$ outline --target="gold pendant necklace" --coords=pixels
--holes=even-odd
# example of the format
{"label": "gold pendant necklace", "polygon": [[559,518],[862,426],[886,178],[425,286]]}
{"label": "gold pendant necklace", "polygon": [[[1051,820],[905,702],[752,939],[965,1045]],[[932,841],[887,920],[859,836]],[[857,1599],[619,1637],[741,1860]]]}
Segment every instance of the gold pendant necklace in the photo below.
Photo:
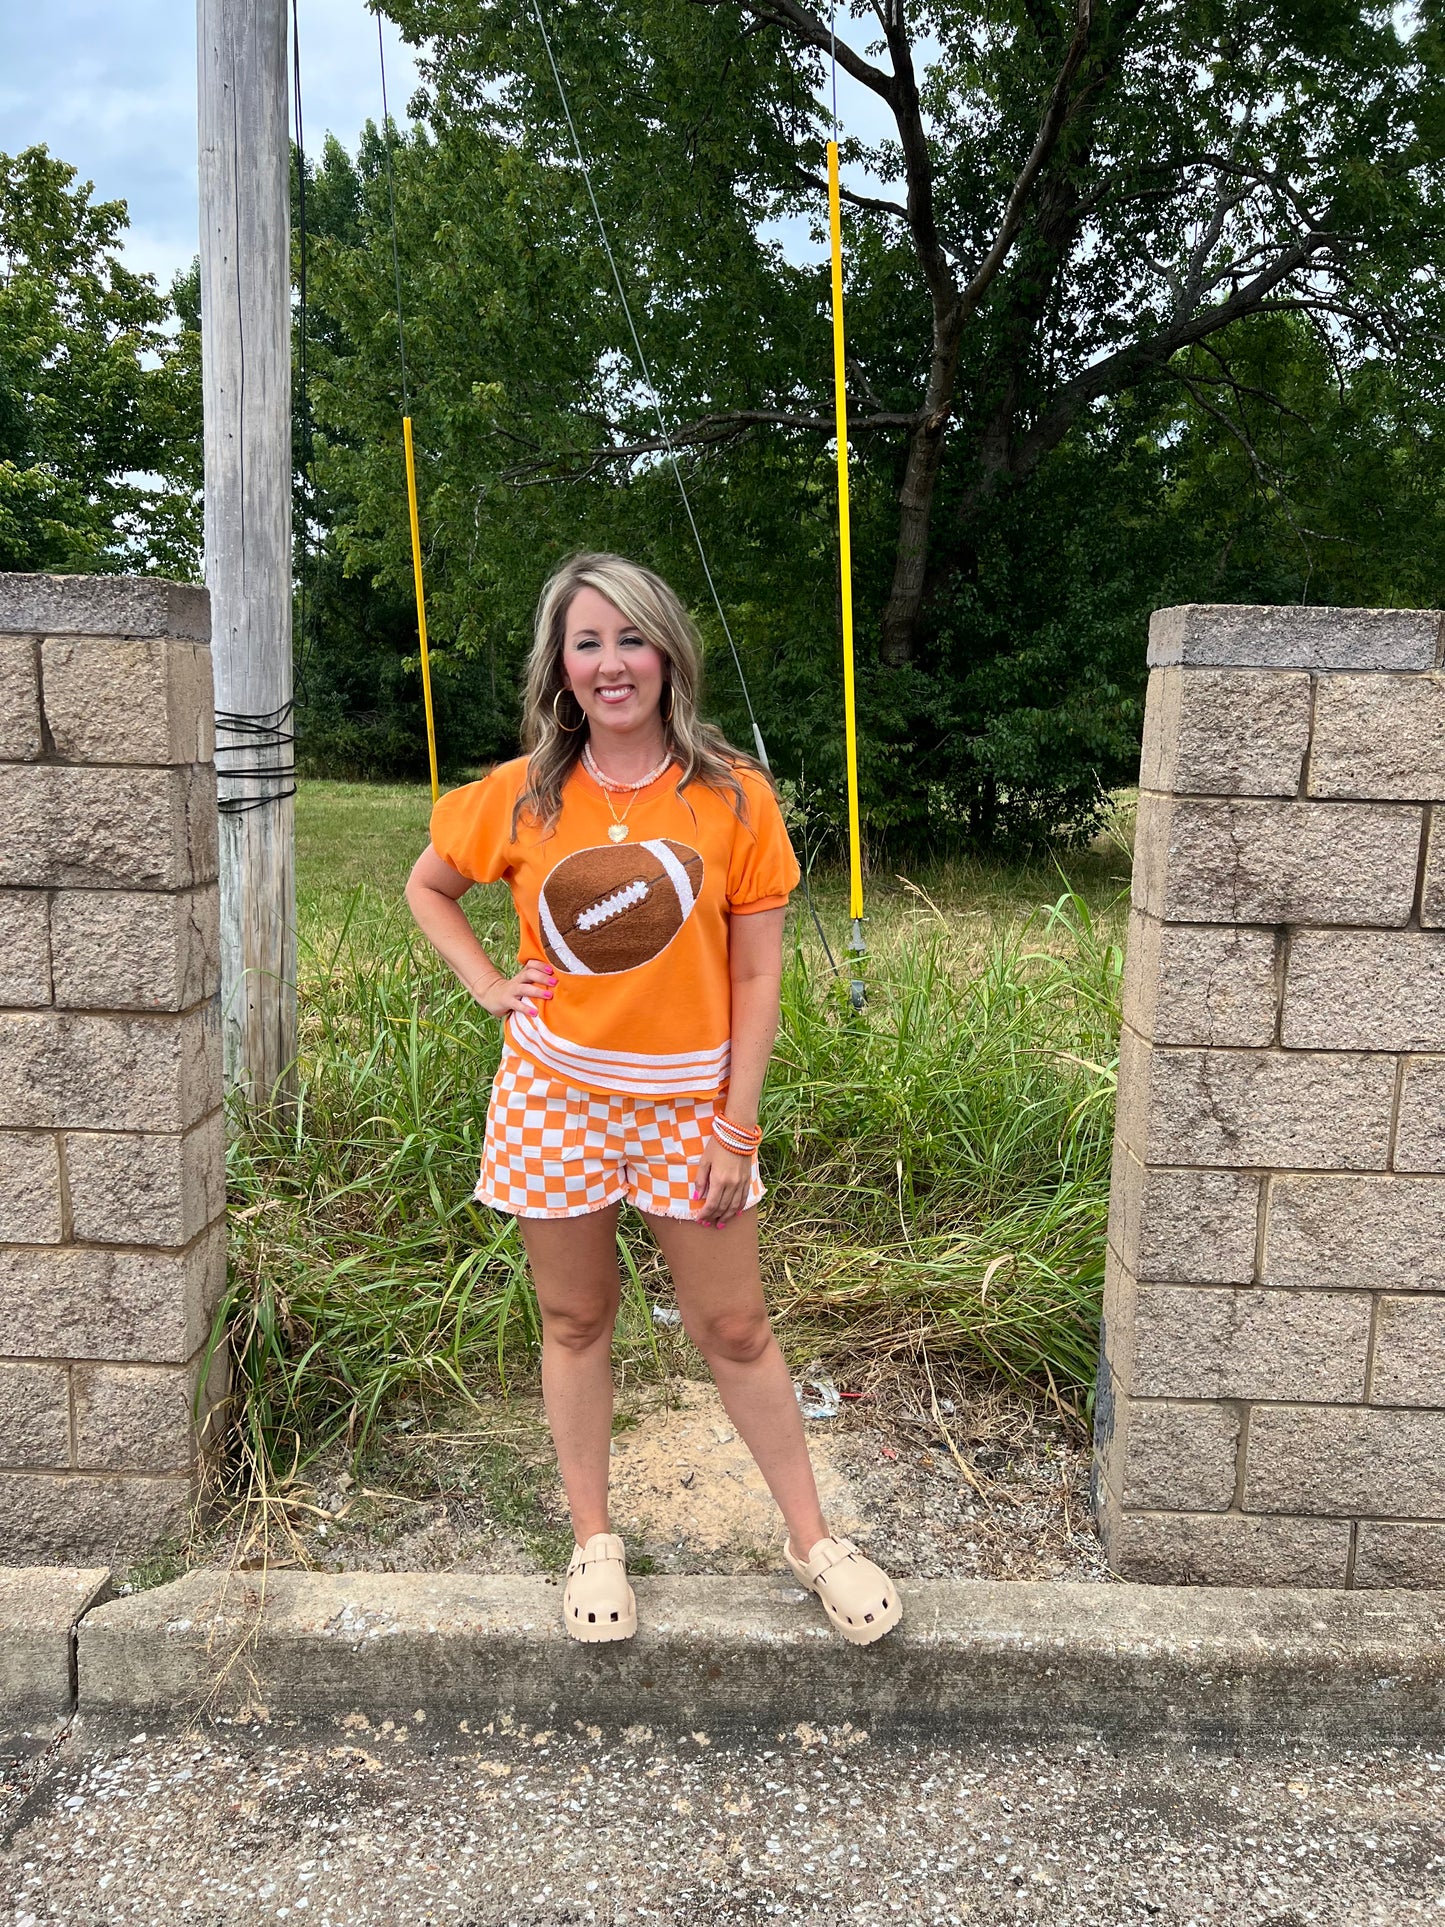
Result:
{"label": "gold pendant necklace", "polygon": [[610,794],[605,786],[600,785],[613,820],[607,831],[610,840],[615,844],[625,840],[629,834],[626,818],[636,800],[635,793],[629,800],[621,816],[619,817]]}

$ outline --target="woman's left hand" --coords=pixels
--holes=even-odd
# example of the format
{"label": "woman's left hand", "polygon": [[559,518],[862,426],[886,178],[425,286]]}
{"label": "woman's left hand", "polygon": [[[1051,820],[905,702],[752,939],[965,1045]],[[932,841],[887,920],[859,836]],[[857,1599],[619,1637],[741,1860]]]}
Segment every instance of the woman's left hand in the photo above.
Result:
{"label": "woman's left hand", "polygon": [[692,1198],[695,1221],[719,1229],[746,1207],[754,1160],[728,1151],[716,1139],[709,1137],[694,1172]]}

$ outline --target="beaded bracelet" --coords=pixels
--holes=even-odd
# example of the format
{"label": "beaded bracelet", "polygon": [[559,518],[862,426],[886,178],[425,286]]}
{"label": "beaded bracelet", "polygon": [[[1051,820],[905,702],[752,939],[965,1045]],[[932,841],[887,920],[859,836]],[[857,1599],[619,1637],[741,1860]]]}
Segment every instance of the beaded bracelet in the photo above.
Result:
{"label": "beaded bracelet", "polygon": [[713,1134],[723,1148],[740,1157],[753,1157],[761,1144],[763,1134],[760,1127],[737,1124],[719,1112],[714,1114],[712,1129]]}

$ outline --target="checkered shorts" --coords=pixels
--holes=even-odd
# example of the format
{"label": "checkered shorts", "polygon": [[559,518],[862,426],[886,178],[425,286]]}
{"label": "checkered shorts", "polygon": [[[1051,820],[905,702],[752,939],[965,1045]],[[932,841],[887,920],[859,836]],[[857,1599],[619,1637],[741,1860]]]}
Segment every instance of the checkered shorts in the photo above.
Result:
{"label": "checkered shorts", "polygon": [[[624,1094],[599,1095],[575,1089],[545,1074],[505,1047],[488,1108],[476,1200],[517,1216],[551,1218],[581,1216],[625,1199],[645,1213],[688,1219],[695,1215],[690,1195],[696,1166],[709,1137],[716,1104],[706,1099],[649,1102]],[[755,1163],[747,1203],[754,1206],[765,1193]]]}

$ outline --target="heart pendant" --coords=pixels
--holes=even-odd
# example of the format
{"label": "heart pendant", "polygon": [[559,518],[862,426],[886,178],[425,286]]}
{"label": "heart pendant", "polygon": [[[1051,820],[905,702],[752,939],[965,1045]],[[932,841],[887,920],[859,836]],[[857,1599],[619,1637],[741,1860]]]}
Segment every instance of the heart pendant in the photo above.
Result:
{"label": "heart pendant", "polygon": [[608,827],[608,833],[610,840],[614,843],[619,843],[628,836],[628,826],[622,822],[617,822]]}

